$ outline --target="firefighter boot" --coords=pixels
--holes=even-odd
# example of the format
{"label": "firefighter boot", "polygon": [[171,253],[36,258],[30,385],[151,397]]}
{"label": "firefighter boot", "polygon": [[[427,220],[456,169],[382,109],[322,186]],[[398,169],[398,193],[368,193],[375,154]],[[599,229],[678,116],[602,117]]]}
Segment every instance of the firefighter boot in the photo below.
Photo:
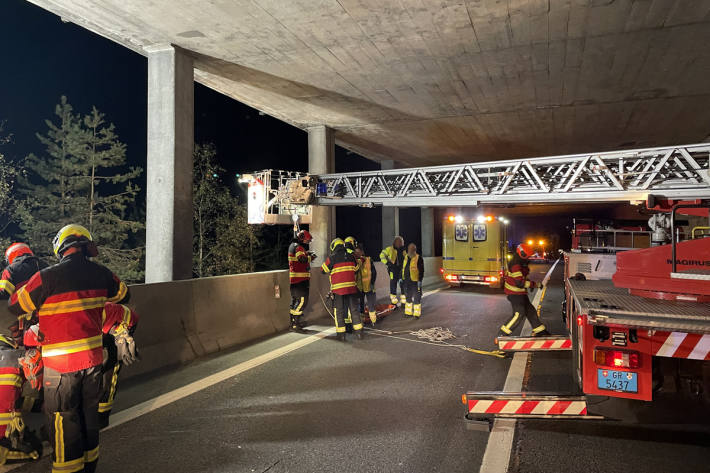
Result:
{"label": "firefighter boot", "polygon": [[289,330],[291,331],[298,332],[302,332],[302,328],[300,324],[297,316],[290,315],[290,319],[291,319]]}
{"label": "firefighter boot", "polygon": [[413,303],[409,302],[405,302],[405,313],[404,311],[405,317],[413,316]]}
{"label": "firefighter boot", "polygon": [[396,294],[390,294],[390,298],[391,304],[396,306],[398,303],[398,299]]}
{"label": "firefighter boot", "polygon": [[420,318],[421,316],[421,304],[414,304],[413,307],[413,316],[416,318]]}
{"label": "firefighter boot", "polygon": [[355,334],[358,340],[363,340],[364,333],[363,329],[360,329],[355,331]]}
{"label": "firefighter boot", "polygon": [[341,332],[338,332],[336,335],[336,337],[337,341],[341,342],[345,342],[345,333]]}
{"label": "firefighter boot", "polygon": [[406,296],[405,294],[401,294],[400,297],[400,303],[402,304],[406,304]]}

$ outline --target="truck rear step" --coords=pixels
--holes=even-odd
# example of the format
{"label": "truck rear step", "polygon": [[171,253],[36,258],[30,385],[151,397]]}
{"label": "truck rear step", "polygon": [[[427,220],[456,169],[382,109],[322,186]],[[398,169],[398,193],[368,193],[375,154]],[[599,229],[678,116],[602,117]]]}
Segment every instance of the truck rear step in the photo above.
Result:
{"label": "truck rear step", "polygon": [[569,351],[571,348],[571,340],[565,336],[556,336],[537,337],[497,337],[497,343],[500,350],[508,352],[523,351],[527,352],[532,351]]}
{"label": "truck rear step", "polygon": [[604,419],[600,416],[588,415],[586,397],[577,395],[565,395],[525,392],[468,392],[462,396],[462,400],[466,406],[467,411],[466,418],[470,420],[476,420],[498,418],[551,419]]}

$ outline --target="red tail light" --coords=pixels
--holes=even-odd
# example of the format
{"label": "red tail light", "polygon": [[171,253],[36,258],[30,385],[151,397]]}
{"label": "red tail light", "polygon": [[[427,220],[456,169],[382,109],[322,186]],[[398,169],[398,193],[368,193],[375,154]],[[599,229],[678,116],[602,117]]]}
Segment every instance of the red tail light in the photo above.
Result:
{"label": "red tail light", "polygon": [[484,280],[487,282],[497,282],[498,280],[499,279],[495,276],[485,276]]}
{"label": "red tail light", "polygon": [[444,273],[444,269],[442,268],[439,269],[439,270],[442,275]]}
{"label": "red tail light", "polygon": [[637,369],[640,365],[640,360],[639,353],[634,351],[616,350],[601,348],[596,348],[594,351],[594,362],[598,365],[614,368],[624,368]]}
{"label": "red tail light", "polygon": [[457,275],[449,274],[445,276],[445,279],[448,281],[458,281],[458,277]]}
{"label": "red tail light", "polygon": [[579,326],[583,326],[584,322],[584,318],[583,315],[578,315],[577,318],[577,325]]}

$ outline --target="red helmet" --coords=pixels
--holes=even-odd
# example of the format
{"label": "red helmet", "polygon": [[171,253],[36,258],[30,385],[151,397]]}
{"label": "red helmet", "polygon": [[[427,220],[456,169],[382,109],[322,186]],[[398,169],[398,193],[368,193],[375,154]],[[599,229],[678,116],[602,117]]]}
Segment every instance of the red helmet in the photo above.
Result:
{"label": "red helmet", "polygon": [[312,237],[310,233],[306,230],[300,230],[297,235],[297,239],[302,242],[308,244],[312,241]]}
{"label": "red helmet", "polygon": [[33,253],[27,244],[23,243],[14,243],[8,247],[5,253],[5,258],[8,264],[12,264],[16,258],[22,255],[33,255]]}
{"label": "red helmet", "polygon": [[516,251],[517,255],[524,259],[528,259],[532,256],[533,252],[533,250],[532,245],[524,244],[526,243],[522,243],[517,246]]}

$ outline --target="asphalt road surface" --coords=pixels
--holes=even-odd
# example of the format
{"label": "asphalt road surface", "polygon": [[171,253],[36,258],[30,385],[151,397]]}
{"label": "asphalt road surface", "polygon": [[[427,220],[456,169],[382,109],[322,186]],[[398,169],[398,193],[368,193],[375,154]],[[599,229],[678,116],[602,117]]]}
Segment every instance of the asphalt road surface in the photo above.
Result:
{"label": "asphalt road surface", "polygon": [[[493,340],[501,323],[509,316],[509,305],[501,291],[467,287],[458,289],[443,289],[424,297],[422,320],[403,319],[397,311],[377,324],[378,331],[369,330],[364,341],[337,342],[331,335],[103,432],[98,472],[356,472],[478,472],[488,441],[488,432],[467,430],[460,395],[467,390],[501,390],[511,361],[475,354],[457,348],[429,345],[409,333],[415,330],[444,327],[457,337],[450,342],[484,350],[494,349]],[[596,424],[519,422],[511,459],[510,472],[621,472],[710,471],[710,454],[704,434],[648,434],[648,430],[609,430]],[[119,388],[116,411],[120,411],[302,339],[307,335],[283,334],[238,350],[203,360],[177,370],[136,380]],[[530,383],[544,383],[548,390],[569,388],[564,354],[558,360],[533,357],[533,362]],[[543,317],[553,331],[559,331],[559,288],[550,287],[543,305]],[[46,458],[37,463],[20,466],[16,472],[49,472],[51,463]],[[534,265],[532,278],[541,280],[550,265]],[[559,267],[554,276],[561,283]]]}

